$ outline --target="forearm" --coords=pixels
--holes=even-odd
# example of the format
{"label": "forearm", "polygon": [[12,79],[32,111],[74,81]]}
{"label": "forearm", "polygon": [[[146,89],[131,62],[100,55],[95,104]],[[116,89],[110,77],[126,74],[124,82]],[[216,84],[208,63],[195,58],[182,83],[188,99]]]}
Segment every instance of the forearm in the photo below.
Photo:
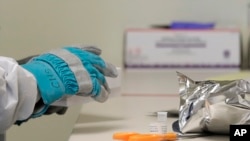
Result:
{"label": "forearm", "polygon": [[27,71],[18,65],[16,61],[10,58],[2,57],[0,57],[0,133],[3,133],[18,120],[24,120],[28,118],[33,112],[36,101],[37,102],[38,98],[36,81],[32,74]]}

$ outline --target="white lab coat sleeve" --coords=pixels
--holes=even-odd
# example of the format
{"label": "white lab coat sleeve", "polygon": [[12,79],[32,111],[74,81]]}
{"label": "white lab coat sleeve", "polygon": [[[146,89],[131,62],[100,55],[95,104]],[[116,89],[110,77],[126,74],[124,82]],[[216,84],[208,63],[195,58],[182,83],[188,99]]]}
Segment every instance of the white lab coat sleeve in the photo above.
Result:
{"label": "white lab coat sleeve", "polygon": [[29,72],[24,69],[20,66],[18,64],[14,59],[6,57],[1,57],[0,55],[0,134],[5,133],[7,129],[8,129],[14,124],[16,120],[24,120],[28,118],[32,113],[34,109],[38,96],[37,85],[36,81],[33,75]]}

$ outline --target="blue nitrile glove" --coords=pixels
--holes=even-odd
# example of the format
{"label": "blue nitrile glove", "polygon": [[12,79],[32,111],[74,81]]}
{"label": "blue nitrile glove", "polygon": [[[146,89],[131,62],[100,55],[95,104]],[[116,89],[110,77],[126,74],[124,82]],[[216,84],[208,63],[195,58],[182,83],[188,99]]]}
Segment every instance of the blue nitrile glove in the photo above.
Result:
{"label": "blue nitrile glove", "polygon": [[99,102],[103,102],[107,100],[110,90],[105,78],[105,76],[110,77],[115,77],[118,75],[115,66],[104,61],[99,55],[101,54],[101,50],[95,47],[78,47],[70,46],[59,49],[53,50],[47,53],[38,56],[33,58],[27,63],[21,66],[33,74],[37,81],[39,92],[45,106],[44,108],[34,115],[34,117],[42,115],[46,111],[48,106],[57,100],[61,98],[66,95],[75,95],[90,96],[94,99]]}

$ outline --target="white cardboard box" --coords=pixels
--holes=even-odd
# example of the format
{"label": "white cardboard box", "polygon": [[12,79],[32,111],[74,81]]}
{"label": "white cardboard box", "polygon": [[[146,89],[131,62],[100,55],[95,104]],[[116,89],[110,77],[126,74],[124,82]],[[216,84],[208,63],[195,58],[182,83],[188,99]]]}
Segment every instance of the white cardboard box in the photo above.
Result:
{"label": "white cardboard box", "polygon": [[237,30],[230,29],[226,30],[222,29],[204,30],[179,30],[157,29],[129,29],[126,31],[125,44],[125,66],[127,69],[132,68],[239,68],[241,64],[241,55],[240,32]]}
{"label": "white cardboard box", "polygon": [[241,55],[240,32],[237,30],[226,30],[222,29],[206,30],[179,30],[157,29],[129,29],[126,31],[125,44],[124,68],[123,90],[123,95],[134,95],[143,96],[148,95],[157,96],[161,96],[166,94],[171,95],[178,95],[179,90],[179,86],[176,73],[178,71],[186,75],[192,79],[200,81],[218,76],[241,71]]}

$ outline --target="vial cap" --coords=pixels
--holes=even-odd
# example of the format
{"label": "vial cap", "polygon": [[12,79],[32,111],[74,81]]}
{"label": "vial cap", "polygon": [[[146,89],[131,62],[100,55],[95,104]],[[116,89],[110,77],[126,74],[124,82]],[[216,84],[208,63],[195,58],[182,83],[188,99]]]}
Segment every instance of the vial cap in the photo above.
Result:
{"label": "vial cap", "polygon": [[161,141],[165,138],[161,135],[155,134],[140,134],[142,135],[138,134],[140,135],[136,135],[129,137],[128,141]]}
{"label": "vial cap", "polygon": [[177,133],[171,132],[168,133],[163,135],[165,137],[163,138],[169,141],[172,141],[177,140],[178,136]]}
{"label": "vial cap", "polygon": [[140,133],[134,132],[118,132],[113,134],[113,139],[118,140],[127,141],[129,137],[134,135],[138,135]]}

